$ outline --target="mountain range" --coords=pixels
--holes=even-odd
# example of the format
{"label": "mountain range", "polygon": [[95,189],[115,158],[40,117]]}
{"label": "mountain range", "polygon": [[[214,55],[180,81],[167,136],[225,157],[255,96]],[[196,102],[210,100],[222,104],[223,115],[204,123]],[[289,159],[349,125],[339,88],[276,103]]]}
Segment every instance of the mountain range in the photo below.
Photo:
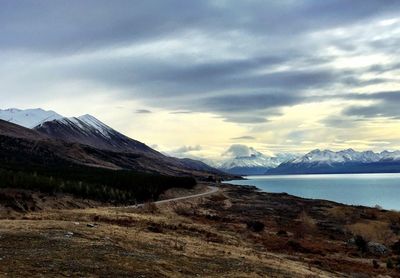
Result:
{"label": "mountain range", "polygon": [[11,109],[0,110],[0,119],[28,128],[33,128],[39,125],[44,122],[63,118],[64,117],[53,111],[46,111],[40,108],[36,109],[28,109],[24,110],[13,108],[9,108]]}
{"label": "mountain range", "polygon": [[[26,156],[34,160],[46,160],[50,157],[84,165],[116,169],[126,169],[170,175],[192,175],[204,178],[210,175],[217,175],[229,178],[233,175],[292,174],[345,173],[363,173],[400,172],[400,151],[383,151],[379,153],[368,151],[360,152],[350,149],[335,152],[330,150],[314,150],[304,155],[285,153],[269,156],[258,151],[253,148],[241,145],[231,146],[230,156],[219,162],[202,161],[190,158],[176,158],[163,154],[136,140],[130,138],[117,131],[90,115],[67,118],[53,111],[46,111],[42,109],[34,109],[22,110],[13,108],[0,111],[0,130],[2,155],[12,158],[12,152],[18,151],[22,157]],[[234,152],[232,147],[236,147],[239,151]]]}
{"label": "mountain range", "polygon": [[293,154],[278,154],[275,156],[268,156],[262,153],[257,151],[253,148],[249,148],[249,153],[245,155],[238,155],[224,160],[220,162],[215,163],[215,167],[225,172],[236,175],[261,175],[266,173],[270,169],[276,168],[281,164],[297,157],[297,155]]}
{"label": "mountain range", "polygon": [[316,149],[302,156],[283,163],[277,167],[269,170],[265,174],[311,174],[334,173],[377,173],[386,172],[384,173],[400,172],[400,151],[383,151],[379,153],[371,151],[366,151],[360,152],[350,149],[335,152],[330,150],[322,150]]}
{"label": "mountain range", "polygon": [[86,115],[78,117],[66,118],[52,111],[47,111],[40,109],[21,110],[17,109],[8,109],[0,111],[0,149],[2,157],[8,161],[19,160],[15,163],[29,163],[34,162],[51,163],[54,159],[54,163],[75,164],[113,169],[123,169],[177,176],[194,176],[200,178],[206,178],[210,175],[216,175],[228,178],[226,174],[199,161],[182,159],[166,156],[138,141],[130,138],[113,129],[92,116]]}

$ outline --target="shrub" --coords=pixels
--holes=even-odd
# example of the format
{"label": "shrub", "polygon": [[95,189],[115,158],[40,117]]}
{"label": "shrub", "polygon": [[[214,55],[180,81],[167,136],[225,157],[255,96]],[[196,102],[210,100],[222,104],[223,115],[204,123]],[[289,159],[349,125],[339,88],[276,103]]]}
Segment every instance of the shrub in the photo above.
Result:
{"label": "shrub", "polygon": [[143,207],[144,212],[150,213],[153,214],[157,213],[159,211],[157,205],[153,202],[146,202]]}
{"label": "shrub", "polygon": [[365,240],[377,242],[386,244],[390,244],[396,236],[390,228],[389,223],[378,221],[368,221],[364,222],[359,222],[348,226],[348,229],[354,234],[362,236]]}
{"label": "shrub", "polygon": [[287,232],[283,230],[279,230],[277,233],[278,236],[287,237],[288,235],[288,233]]}
{"label": "shrub", "polygon": [[400,255],[400,240],[397,241],[397,242],[392,245],[392,250],[394,254],[399,255]]}
{"label": "shrub", "polygon": [[395,260],[395,266],[397,270],[400,270],[400,256],[396,258],[398,259]]}
{"label": "shrub", "polygon": [[365,253],[367,250],[367,241],[360,235],[356,235],[355,238],[355,245],[357,246],[358,250],[362,252],[363,253]]}
{"label": "shrub", "polygon": [[308,215],[305,211],[302,211],[299,216],[300,225],[298,230],[296,234],[297,237],[302,238],[305,236],[305,235],[314,233],[316,229],[316,224],[315,220]]}
{"label": "shrub", "polygon": [[264,223],[263,223],[259,221],[255,220],[256,221],[249,221],[246,223],[247,227],[250,231],[257,232],[261,232],[263,231],[265,227]]}
{"label": "shrub", "polygon": [[305,247],[299,242],[295,240],[289,240],[287,243],[287,244],[294,252],[307,253],[312,253],[312,249],[311,251],[310,249]]}
{"label": "shrub", "polygon": [[148,231],[155,233],[162,233],[163,231],[162,227],[159,225],[155,223],[151,223],[147,228]]}
{"label": "shrub", "polygon": [[386,263],[386,267],[389,269],[393,269],[394,267],[393,262],[390,258],[388,259],[387,259]]}

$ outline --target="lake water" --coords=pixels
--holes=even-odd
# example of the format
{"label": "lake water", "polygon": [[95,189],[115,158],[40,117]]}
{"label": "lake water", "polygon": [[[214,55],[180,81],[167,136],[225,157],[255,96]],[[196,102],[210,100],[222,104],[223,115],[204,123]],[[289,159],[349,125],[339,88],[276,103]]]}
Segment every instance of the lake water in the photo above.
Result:
{"label": "lake water", "polygon": [[266,192],[279,193],[286,193],[300,197],[316,199],[324,199],[346,204],[355,205],[373,206],[378,205],[386,209],[400,210],[400,174],[328,174],[322,175],[290,175],[268,176],[248,176],[246,180],[237,180],[226,182],[231,184],[246,185],[253,185]]}

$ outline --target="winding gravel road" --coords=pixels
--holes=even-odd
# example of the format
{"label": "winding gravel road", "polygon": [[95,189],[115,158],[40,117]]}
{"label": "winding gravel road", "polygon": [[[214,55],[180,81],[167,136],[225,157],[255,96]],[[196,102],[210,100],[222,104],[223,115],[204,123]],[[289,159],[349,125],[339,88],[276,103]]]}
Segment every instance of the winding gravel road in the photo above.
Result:
{"label": "winding gravel road", "polygon": [[[184,200],[189,199],[206,196],[212,194],[213,194],[219,191],[219,188],[214,186],[208,186],[208,188],[209,190],[205,192],[193,195],[186,196],[169,199],[158,201],[154,202],[154,204],[162,204],[170,202]],[[139,208],[143,206],[145,204],[139,204],[137,205],[127,206],[124,208]]]}

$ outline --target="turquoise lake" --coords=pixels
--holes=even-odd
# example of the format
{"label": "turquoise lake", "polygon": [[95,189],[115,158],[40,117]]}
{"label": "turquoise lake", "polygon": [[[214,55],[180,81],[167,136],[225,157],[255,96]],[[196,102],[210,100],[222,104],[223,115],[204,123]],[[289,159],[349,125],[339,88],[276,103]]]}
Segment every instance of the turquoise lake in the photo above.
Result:
{"label": "turquoise lake", "polygon": [[345,204],[356,205],[373,206],[378,205],[386,209],[400,210],[400,174],[320,174],[316,175],[290,175],[268,176],[248,176],[246,180],[233,180],[226,183],[241,185],[253,185],[266,192],[279,193],[286,193],[304,198],[321,199],[329,200]]}

